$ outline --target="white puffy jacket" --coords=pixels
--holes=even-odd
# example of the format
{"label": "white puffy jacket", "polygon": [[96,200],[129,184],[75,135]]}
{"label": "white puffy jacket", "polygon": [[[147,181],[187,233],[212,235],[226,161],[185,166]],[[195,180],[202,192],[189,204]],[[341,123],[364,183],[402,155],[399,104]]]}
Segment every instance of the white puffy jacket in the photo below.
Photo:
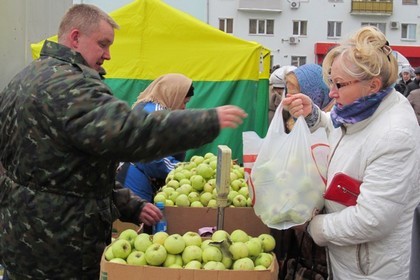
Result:
{"label": "white puffy jacket", "polygon": [[363,182],[360,188],[361,192],[355,206],[348,207],[326,200],[325,209],[327,214],[315,216],[309,226],[309,231],[317,244],[328,248],[330,266],[334,279],[379,279],[408,279],[413,212],[420,199],[420,129],[412,108],[404,96],[394,91],[383,100],[373,116],[361,122],[341,128],[333,128],[328,114],[322,112],[314,129],[320,126],[328,126],[332,155],[328,171],[328,185],[336,172],[342,172]]}

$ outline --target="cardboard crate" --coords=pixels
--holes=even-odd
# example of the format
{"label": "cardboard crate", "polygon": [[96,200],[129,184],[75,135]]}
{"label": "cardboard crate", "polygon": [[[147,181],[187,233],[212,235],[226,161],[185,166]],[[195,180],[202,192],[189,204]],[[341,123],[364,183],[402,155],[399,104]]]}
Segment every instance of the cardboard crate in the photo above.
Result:
{"label": "cardboard crate", "polygon": [[[205,227],[217,227],[217,217],[218,213],[216,208],[202,207],[204,208],[196,207],[198,208],[190,207],[177,207],[167,206],[165,209],[165,213],[168,225],[167,226],[167,232],[170,234],[177,233],[181,235],[188,231],[198,232],[199,229]],[[224,210],[224,224],[223,229],[230,233],[236,229],[242,229],[250,235],[255,237],[263,233],[270,233],[270,229],[257,217],[252,207],[226,207]]]}
{"label": "cardboard crate", "polygon": [[104,255],[102,256],[101,263],[100,280],[128,280],[141,279],[158,280],[162,279],[167,280],[224,280],[228,279],[233,280],[278,280],[279,266],[274,254],[273,255],[273,261],[271,266],[266,270],[241,271],[227,270],[209,270],[187,269],[182,269],[148,266],[137,266],[113,263],[106,261]]}

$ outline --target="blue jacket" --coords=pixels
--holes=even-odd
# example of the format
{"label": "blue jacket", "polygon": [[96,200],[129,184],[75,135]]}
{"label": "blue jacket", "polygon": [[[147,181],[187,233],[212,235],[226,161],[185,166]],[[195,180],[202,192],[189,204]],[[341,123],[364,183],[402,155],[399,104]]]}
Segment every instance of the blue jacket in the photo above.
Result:
{"label": "blue jacket", "polygon": [[[174,169],[175,165],[184,159],[185,154],[179,154],[181,155],[168,156],[161,159],[145,163],[143,162],[124,162],[117,175],[117,180],[126,187],[132,190],[136,194],[142,198],[150,202],[153,202],[153,198],[158,188],[158,187],[163,184],[158,182],[163,182],[170,171]],[[158,103],[149,102],[143,105],[145,110],[150,113],[155,111],[164,110]]]}

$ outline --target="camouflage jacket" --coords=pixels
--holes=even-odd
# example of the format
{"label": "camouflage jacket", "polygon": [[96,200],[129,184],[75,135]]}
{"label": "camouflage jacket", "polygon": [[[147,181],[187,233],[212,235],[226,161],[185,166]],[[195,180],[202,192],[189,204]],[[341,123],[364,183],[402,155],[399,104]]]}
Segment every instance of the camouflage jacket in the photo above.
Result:
{"label": "camouflage jacket", "polygon": [[220,133],[216,109],[201,110],[161,111],[148,114],[141,110],[131,110],[129,104],[114,97],[97,72],[89,68],[80,54],[56,43],[46,41],[41,52],[41,57],[17,74],[0,94],[0,160],[6,172],[0,178],[0,255],[5,266],[17,279],[98,279],[101,254],[110,237],[113,220],[119,216],[122,221],[138,222],[138,216],[142,206],[142,200],[134,198],[128,190],[115,188],[116,163],[123,161],[148,161],[200,146],[213,140]]}

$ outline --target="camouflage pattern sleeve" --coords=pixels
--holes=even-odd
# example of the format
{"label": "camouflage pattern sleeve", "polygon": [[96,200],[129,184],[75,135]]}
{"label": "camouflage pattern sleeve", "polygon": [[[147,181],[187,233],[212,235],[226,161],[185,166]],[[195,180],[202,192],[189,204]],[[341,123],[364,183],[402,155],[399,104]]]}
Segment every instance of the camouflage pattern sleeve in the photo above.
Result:
{"label": "camouflage pattern sleeve", "polygon": [[116,185],[113,191],[113,202],[118,210],[117,215],[112,219],[114,220],[119,219],[124,222],[128,222],[136,224],[140,224],[141,222],[139,219],[140,213],[147,201],[134,194],[130,189],[124,187],[118,182],[116,182]]}

